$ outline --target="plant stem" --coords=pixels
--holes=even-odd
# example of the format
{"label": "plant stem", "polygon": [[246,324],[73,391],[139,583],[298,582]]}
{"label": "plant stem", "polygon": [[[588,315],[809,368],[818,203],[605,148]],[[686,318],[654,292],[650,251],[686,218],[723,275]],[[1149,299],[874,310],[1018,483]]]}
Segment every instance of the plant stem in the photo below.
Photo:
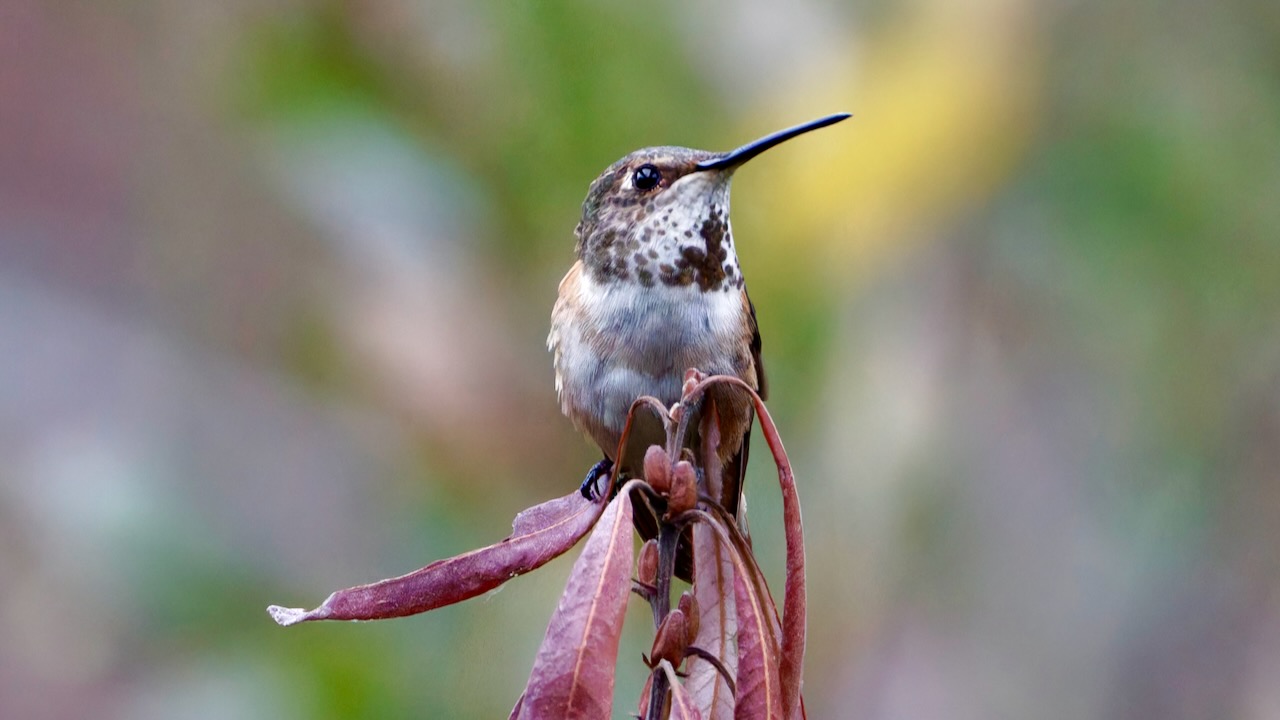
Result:
{"label": "plant stem", "polygon": [[[676,552],[681,532],[681,526],[661,519],[658,541],[659,558],[657,575],[655,579],[656,592],[649,598],[654,617],[655,629],[659,627],[670,611],[670,598],[671,584],[675,566]],[[669,690],[669,679],[665,673],[654,673],[652,682],[647,716],[648,720],[661,720],[665,711],[666,697]]]}

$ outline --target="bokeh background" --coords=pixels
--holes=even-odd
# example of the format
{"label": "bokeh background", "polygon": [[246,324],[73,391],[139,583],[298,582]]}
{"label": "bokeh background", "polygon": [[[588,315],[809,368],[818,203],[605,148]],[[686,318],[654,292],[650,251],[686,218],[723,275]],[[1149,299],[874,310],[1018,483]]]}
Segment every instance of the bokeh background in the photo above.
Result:
{"label": "bokeh background", "polygon": [[[311,607],[336,588],[389,576],[503,537],[517,510],[575,487],[596,453],[559,415],[544,341],[557,282],[572,261],[573,229],[588,182],[608,163],[640,145],[672,144],[721,149],[829,112],[852,111],[855,119],[788,144],[747,165],[735,181],[733,218],[765,341],[774,413],[798,468],[809,544],[811,618],[805,694],[812,718],[1280,718],[1280,6],[1272,0],[1206,2],[970,0],[642,3],[550,0],[232,0],[217,3],[6,0],[0,10],[0,708],[3,718],[284,718],[503,717],[516,699],[575,553],[470,603],[399,622],[275,627],[263,610],[268,603]],[[757,453],[750,483],[753,531],[770,575],[781,573],[777,494],[765,453]],[[651,629],[637,606],[620,658],[618,716],[635,706]]]}

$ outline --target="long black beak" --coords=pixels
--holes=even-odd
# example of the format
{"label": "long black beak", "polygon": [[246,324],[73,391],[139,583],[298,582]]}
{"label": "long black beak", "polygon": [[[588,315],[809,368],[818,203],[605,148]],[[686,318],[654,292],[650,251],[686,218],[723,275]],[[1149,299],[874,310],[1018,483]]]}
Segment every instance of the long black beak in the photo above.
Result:
{"label": "long black beak", "polygon": [[710,160],[704,161],[696,165],[697,170],[714,170],[730,168],[740,165],[762,153],[772,147],[802,134],[840,122],[850,117],[850,113],[838,113],[821,118],[768,135]]}

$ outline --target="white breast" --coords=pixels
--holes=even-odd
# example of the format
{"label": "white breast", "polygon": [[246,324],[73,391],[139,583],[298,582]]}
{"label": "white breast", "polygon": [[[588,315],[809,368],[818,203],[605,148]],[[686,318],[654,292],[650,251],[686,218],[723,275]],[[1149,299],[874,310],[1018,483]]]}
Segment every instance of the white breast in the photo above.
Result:
{"label": "white breast", "polygon": [[695,286],[658,286],[646,288],[635,282],[596,283],[586,272],[578,273],[575,298],[562,297],[557,306],[548,343],[555,356],[557,389],[564,412],[584,430],[587,417],[616,433],[620,432],[630,405],[639,395],[653,395],[669,406],[678,400],[685,370],[693,366],[709,374],[734,372],[733,362],[744,344],[745,316],[740,290],[703,292]]}

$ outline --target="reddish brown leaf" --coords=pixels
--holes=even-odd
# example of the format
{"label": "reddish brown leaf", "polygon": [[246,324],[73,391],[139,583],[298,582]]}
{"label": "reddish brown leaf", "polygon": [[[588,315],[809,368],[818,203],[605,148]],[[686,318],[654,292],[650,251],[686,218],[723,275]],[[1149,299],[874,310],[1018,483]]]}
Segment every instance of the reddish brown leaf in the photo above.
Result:
{"label": "reddish brown leaf", "polygon": [[778,658],[772,636],[765,615],[769,611],[751,586],[741,576],[735,575],[734,584],[738,626],[738,643],[737,696],[735,700],[735,718],[743,720],[777,720],[783,717]]}
{"label": "reddish brown leaf", "polygon": [[647,717],[650,698],[652,691],[652,685],[654,681],[654,674],[652,671],[648,676],[641,692],[637,712],[634,717],[643,718]]}
{"label": "reddish brown leaf", "polygon": [[707,402],[704,407],[700,427],[703,443],[701,450],[702,472],[705,485],[704,493],[722,502],[724,497],[723,478],[723,465],[719,457],[719,452],[721,441],[720,422],[718,408],[715,402]]}
{"label": "reddish brown leaf", "polygon": [[634,483],[628,483],[609,505],[575,564],[558,606],[550,621],[519,707],[519,718],[608,718],[611,713],[615,668],[625,609],[631,585],[632,549],[632,508],[629,495]]}
{"label": "reddish brown leaf", "polygon": [[[699,610],[699,629],[693,644],[718,658],[732,676],[736,674],[738,661],[737,640],[737,623],[733,587],[733,562],[728,548],[720,542],[714,529],[702,521],[693,526],[693,550],[696,573],[693,591]],[[697,657],[690,657],[687,662],[689,675],[686,687],[707,720],[730,720],[734,714],[734,698],[728,683],[711,663]]]}
{"label": "reddish brown leaf", "polygon": [[784,529],[787,546],[786,575],[784,604],[781,622],[781,654],[780,669],[785,717],[790,719],[804,715],[801,693],[806,636],[807,594],[805,579],[805,556],[802,518],[794,475],[778,431],[761,398],[741,379],[729,376],[713,376],[700,382],[692,388],[686,387],[686,397],[699,395],[710,385],[718,382],[736,385],[750,392],[763,434],[775,460],[783,502]]}
{"label": "reddish brown leaf", "polygon": [[805,551],[803,537],[803,526],[797,488],[789,459],[772,419],[760,398],[755,395],[754,400],[764,436],[775,460],[783,503],[784,530],[786,543],[786,571],[784,603],[782,619],[782,639],[780,673],[782,688],[784,718],[805,717],[802,699],[802,680],[807,628],[807,594],[805,576]]}
{"label": "reddish brown leaf", "polygon": [[763,619],[775,648],[781,648],[783,638],[780,618],[765,577],[754,556],[750,543],[739,530],[732,517],[720,506],[710,506],[707,511],[698,511],[694,514],[710,524],[716,531],[722,542],[732,550],[731,557],[734,564],[735,575],[746,582],[753,594],[761,599],[762,606],[768,611],[764,613]]}
{"label": "reddish brown leaf", "polygon": [[672,664],[664,660],[658,665],[658,670],[666,674],[670,688],[671,698],[669,716],[670,720],[702,720],[702,716],[684,685],[680,683]]}
{"label": "reddish brown leaf", "polygon": [[776,618],[776,611],[763,577],[745,541],[723,509],[717,507],[714,515],[702,510],[695,510],[685,516],[714,531],[733,563],[734,598],[737,629],[738,660],[734,718],[781,718],[782,699],[779,674],[781,631]]}
{"label": "reddish brown leaf", "polygon": [[310,611],[272,606],[267,610],[280,625],[316,620],[374,620],[412,615],[464,600],[486,592],[516,576],[533,570],[570,549],[596,522],[603,508],[602,504],[588,501],[576,492],[523,511],[513,520],[513,534],[500,543],[436,562],[409,574],[335,592],[320,606]]}

